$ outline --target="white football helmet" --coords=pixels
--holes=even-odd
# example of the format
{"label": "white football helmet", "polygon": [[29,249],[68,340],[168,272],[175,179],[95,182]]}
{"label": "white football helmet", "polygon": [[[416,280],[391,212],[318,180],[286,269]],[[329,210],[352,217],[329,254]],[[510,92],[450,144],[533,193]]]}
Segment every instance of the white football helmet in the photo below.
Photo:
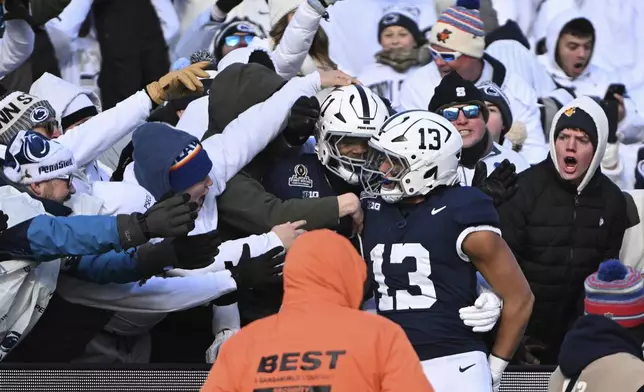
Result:
{"label": "white football helmet", "polygon": [[321,113],[316,128],[316,153],[322,164],[348,183],[355,185],[359,183],[360,170],[365,161],[366,153],[359,156],[351,156],[343,155],[338,147],[340,143],[355,143],[361,141],[355,139],[364,139],[365,142],[378,132],[389,116],[388,109],[382,100],[370,90],[360,85],[351,85],[332,89],[330,93],[325,90],[321,93],[329,93],[324,98],[321,104]]}
{"label": "white football helmet", "polygon": [[379,196],[389,203],[397,202],[403,198],[426,194],[439,186],[451,186],[458,182],[458,167],[461,155],[462,139],[453,124],[442,116],[425,110],[410,110],[393,115],[383,126],[380,132],[369,140],[370,149],[366,163],[363,167],[361,177],[364,189],[372,197]]}

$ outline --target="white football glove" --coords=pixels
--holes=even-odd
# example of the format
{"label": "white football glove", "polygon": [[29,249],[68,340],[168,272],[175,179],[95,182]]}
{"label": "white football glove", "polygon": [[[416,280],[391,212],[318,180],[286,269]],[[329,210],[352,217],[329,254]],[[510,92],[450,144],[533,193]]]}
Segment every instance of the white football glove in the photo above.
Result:
{"label": "white football glove", "polygon": [[490,353],[488,360],[491,372],[493,391],[495,392],[499,392],[502,376],[505,369],[509,363],[506,361],[491,354]]}
{"label": "white football glove", "polygon": [[473,332],[480,333],[484,333],[489,331],[494,327],[500,316],[502,307],[502,302],[500,298],[490,291],[483,291],[476,300],[473,306],[466,307],[459,309],[459,316],[466,326],[473,327]]}
{"label": "white football glove", "polygon": [[207,349],[205,357],[206,357],[206,363],[213,364],[218,356],[222,345],[226,341],[236,333],[239,331],[235,330],[232,330],[227,328],[220,331],[216,334],[215,339],[212,345]]}

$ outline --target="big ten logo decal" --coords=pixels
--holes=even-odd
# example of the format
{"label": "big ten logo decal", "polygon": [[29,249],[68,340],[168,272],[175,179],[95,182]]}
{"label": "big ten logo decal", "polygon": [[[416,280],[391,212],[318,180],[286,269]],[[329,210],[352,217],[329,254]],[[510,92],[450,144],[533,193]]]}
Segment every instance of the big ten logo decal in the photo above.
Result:
{"label": "big ten logo decal", "polygon": [[331,350],[323,352],[321,351],[291,352],[266,356],[261,357],[257,372],[260,373],[269,373],[301,370],[306,371],[312,371],[322,369],[334,370],[337,366],[340,358],[346,354],[346,350]]}
{"label": "big ten logo decal", "polygon": [[319,198],[319,192],[317,191],[302,191],[302,198]]}

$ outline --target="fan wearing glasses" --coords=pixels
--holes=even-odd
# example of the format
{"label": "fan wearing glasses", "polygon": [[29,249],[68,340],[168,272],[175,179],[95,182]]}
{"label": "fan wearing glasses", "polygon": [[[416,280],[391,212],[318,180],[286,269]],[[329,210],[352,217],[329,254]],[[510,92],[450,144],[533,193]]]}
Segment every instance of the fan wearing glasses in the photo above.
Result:
{"label": "fan wearing glasses", "polygon": [[455,72],[451,72],[445,76],[435,90],[427,110],[441,115],[451,122],[457,129],[463,141],[462,153],[459,168],[459,178],[462,185],[475,186],[493,198],[497,206],[515,193],[516,173],[526,169],[530,166],[518,153],[496,143],[487,128],[486,123],[489,117],[489,111],[485,103],[483,93],[472,83],[464,79]]}
{"label": "fan wearing glasses", "polygon": [[247,18],[233,18],[231,21],[221,27],[214,40],[214,55],[218,62],[220,60],[225,56],[236,49],[249,46],[255,37],[263,37],[264,35],[260,28]]}

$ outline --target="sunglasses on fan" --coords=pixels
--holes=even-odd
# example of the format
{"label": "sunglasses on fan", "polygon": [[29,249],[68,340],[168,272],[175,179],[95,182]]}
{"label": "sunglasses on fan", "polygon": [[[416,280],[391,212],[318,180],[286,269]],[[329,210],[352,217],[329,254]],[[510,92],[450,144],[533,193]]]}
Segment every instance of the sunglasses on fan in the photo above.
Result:
{"label": "sunglasses on fan", "polygon": [[468,105],[461,107],[452,107],[446,108],[441,111],[441,115],[445,118],[450,121],[457,121],[459,114],[462,111],[466,118],[471,119],[479,117],[480,109],[479,105],[475,105],[471,104],[472,105]]}
{"label": "sunglasses on fan", "polygon": [[232,36],[228,36],[223,40],[225,41],[225,45],[232,47],[234,47],[240,44],[241,40],[243,39],[247,46],[248,45],[249,45],[255,37],[254,35],[246,35],[242,36],[236,35],[230,35]]}
{"label": "sunglasses on fan", "polygon": [[430,51],[433,57],[436,58],[440,58],[444,61],[447,62],[451,62],[456,60],[463,54],[460,52],[441,52],[434,49],[430,47]]}

